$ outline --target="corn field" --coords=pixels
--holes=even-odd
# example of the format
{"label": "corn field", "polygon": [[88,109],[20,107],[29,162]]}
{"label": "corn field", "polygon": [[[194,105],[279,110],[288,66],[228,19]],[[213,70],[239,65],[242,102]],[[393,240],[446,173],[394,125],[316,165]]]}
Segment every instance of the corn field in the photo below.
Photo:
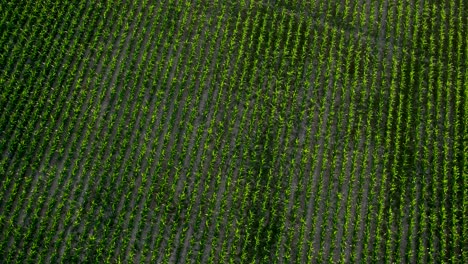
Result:
{"label": "corn field", "polygon": [[1,0],[0,5],[0,263],[468,263],[468,2],[464,0],[239,0],[31,1]]}

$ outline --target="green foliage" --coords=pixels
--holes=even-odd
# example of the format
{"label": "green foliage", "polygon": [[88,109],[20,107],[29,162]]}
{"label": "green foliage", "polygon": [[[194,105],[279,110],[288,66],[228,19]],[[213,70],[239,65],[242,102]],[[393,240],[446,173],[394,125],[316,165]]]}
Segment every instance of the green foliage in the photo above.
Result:
{"label": "green foliage", "polygon": [[180,263],[329,263],[420,263],[466,263],[466,246],[467,184],[468,38],[466,1],[329,1],[275,0],[211,1],[191,0],[145,1],[95,1],[63,2],[49,1],[5,1],[0,8],[0,258],[6,263],[95,263]]}

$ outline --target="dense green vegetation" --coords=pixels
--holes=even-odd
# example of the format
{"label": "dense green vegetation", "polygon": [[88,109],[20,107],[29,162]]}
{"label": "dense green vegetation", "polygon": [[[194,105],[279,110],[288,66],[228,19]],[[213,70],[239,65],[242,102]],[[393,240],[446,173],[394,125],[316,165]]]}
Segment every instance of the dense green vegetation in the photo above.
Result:
{"label": "dense green vegetation", "polygon": [[60,1],[16,1],[0,0],[0,263],[12,263],[351,263],[468,263],[468,119],[468,3],[464,0],[435,1],[431,0],[379,1],[272,0]]}

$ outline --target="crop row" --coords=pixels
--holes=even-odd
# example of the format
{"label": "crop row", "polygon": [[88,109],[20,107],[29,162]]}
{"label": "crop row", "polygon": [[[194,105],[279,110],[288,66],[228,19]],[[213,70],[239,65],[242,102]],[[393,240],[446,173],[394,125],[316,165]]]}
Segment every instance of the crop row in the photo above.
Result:
{"label": "crop row", "polygon": [[466,212],[466,128],[467,94],[467,17],[462,0],[455,3],[364,1],[241,1],[237,3],[168,0],[164,3],[141,0],[128,2],[59,4],[33,1],[0,7],[0,13],[9,18],[0,20],[6,33],[1,33],[0,104],[0,251],[6,262],[222,262],[461,262],[467,258],[462,241],[467,232],[462,220]]}

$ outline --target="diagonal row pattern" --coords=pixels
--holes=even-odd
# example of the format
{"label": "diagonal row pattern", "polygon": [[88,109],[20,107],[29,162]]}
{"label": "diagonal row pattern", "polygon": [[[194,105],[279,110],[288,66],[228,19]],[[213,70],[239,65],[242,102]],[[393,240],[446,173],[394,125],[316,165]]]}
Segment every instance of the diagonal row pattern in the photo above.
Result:
{"label": "diagonal row pattern", "polygon": [[239,1],[171,0],[162,1],[140,0],[136,1],[64,1],[4,1],[0,8],[0,258],[6,263],[50,263],[115,262],[138,263],[467,263],[467,216],[468,200],[467,122],[468,98],[468,5],[465,0],[443,1],[407,1],[243,0]]}

